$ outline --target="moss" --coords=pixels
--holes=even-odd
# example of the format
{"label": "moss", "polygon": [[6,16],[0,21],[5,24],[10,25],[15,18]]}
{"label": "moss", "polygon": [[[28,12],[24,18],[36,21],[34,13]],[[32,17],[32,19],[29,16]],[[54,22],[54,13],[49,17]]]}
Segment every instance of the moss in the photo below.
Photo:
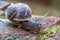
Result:
{"label": "moss", "polygon": [[60,29],[60,25],[56,25],[58,26],[53,26],[45,31],[43,35],[41,35],[38,37],[36,37],[36,40],[45,40],[50,34],[55,33]]}

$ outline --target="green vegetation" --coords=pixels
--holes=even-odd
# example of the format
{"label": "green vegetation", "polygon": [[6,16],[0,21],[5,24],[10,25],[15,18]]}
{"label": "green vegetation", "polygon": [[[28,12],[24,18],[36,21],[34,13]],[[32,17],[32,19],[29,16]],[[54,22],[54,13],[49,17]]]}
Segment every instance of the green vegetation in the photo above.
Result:
{"label": "green vegetation", "polygon": [[7,40],[14,40],[12,38],[8,38]]}
{"label": "green vegetation", "polygon": [[45,31],[43,35],[40,35],[40,36],[35,39],[37,40],[45,40],[48,36],[49,35],[53,33],[56,33],[60,28],[59,24],[58,26],[53,26]]}

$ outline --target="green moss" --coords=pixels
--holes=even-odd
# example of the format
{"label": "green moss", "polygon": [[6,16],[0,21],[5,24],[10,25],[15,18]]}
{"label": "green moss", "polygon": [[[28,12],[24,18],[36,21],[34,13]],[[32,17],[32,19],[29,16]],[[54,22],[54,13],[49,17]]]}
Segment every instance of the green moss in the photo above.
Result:
{"label": "green moss", "polygon": [[55,33],[60,29],[60,26],[58,24],[57,26],[53,26],[45,31],[43,35],[40,35],[40,36],[35,39],[37,40],[45,40],[50,34]]}

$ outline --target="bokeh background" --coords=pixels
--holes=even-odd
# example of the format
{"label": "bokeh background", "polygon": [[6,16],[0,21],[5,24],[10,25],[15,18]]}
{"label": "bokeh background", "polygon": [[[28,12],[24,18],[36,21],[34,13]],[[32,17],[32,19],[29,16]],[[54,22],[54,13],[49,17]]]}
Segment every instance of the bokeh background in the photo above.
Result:
{"label": "bokeh background", "polygon": [[[43,1],[41,4],[41,0],[4,0],[10,3],[25,3],[29,5],[32,10],[32,14],[39,15],[39,16],[43,16],[47,13],[49,14],[46,16],[51,16],[60,17],[60,0],[50,0],[50,4],[47,4],[47,6],[44,2],[47,0],[44,1],[44,0]],[[48,3],[49,3],[49,2],[48,1]]]}

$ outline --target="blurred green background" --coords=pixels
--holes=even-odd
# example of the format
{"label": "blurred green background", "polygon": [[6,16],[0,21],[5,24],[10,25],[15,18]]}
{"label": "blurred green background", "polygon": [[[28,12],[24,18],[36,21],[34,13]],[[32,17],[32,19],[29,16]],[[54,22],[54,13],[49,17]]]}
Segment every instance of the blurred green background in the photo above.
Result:
{"label": "blurred green background", "polygon": [[32,10],[32,14],[43,16],[47,13],[49,14],[46,16],[51,16],[60,17],[60,0],[51,0],[52,2],[53,3],[49,6],[41,5],[40,2],[39,4],[37,0],[6,0],[7,2],[12,3],[22,3],[20,2],[28,4],[31,8]]}

